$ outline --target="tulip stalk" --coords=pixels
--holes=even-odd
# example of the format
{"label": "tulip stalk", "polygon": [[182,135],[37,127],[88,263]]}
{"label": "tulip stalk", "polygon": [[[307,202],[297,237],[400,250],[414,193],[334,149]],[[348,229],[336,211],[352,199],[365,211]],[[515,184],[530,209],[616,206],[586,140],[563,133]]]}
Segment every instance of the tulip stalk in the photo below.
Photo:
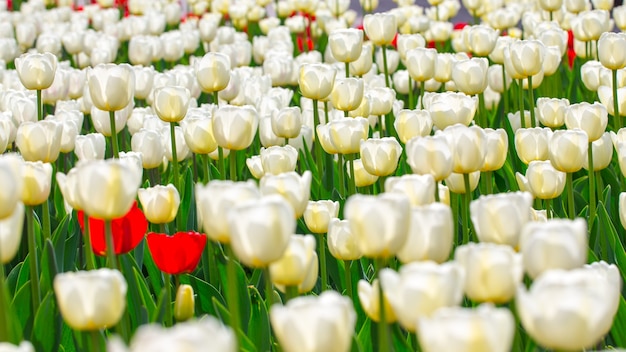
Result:
{"label": "tulip stalk", "polygon": [[[179,169],[177,151],[175,133],[176,122],[170,122],[170,134],[172,154],[172,183],[176,189],[180,191],[179,180]],[[176,220],[176,225],[179,230],[183,228],[181,213],[177,211]]]}
{"label": "tulip stalk", "polygon": [[91,341],[91,351],[97,352],[101,352],[100,334],[99,330],[91,330],[89,333]]}
{"label": "tulip stalk", "polygon": [[91,270],[96,269],[95,258],[92,248],[91,242],[90,231],[89,216],[83,211],[84,234],[85,238],[84,246],[84,250],[86,258],[86,266],[87,270]]}
{"label": "tulip stalk", "polygon": [[210,159],[208,155],[206,154],[205,154],[201,156],[201,157],[204,168],[204,183],[206,184],[211,180],[210,173]]}
{"label": "tulip stalk", "polygon": [[346,293],[351,300],[353,297],[352,281],[351,268],[352,261],[350,260],[344,260],[343,263],[344,263],[345,275],[345,283]]}
{"label": "tulip stalk", "polygon": [[163,321],[165,326],[172,326],[173,322],[172,315],[172,309],[171,305],[172,301],[170,283],[171,285],[171,275],[167,273],[164,273],[164,282],[163,291],[164,289],[163,297],[164,297],[163,301],[165,305],[165,316]]}
{"label": "tulip stalk", "polygon": [[509,105],[508,97],[508,93],[506,77],[506,70],[504,65],[502,65],[502,77],[503,83],[502,81],[503,87],[502,99],[503,101],[503,115],[504,113],[505,117],[509,110],[508,103]]}
{"label": "tulip stalk", "polygon": [[10,322],[8,306],[9,302],[8,290],[6,286],[5,281],[4,264],[0,262],[0,341],[8,341],[10,337],[9,334],[9,322]]}
{"label": "tulip stalk", "polygon": [[574,194],[573,189],[573,174],[571,173],[567,173],[566,176],[566,186],[568,202],[568,213],[569,219],[574,219],[575,217]]}
{"label": "tulip stalk", "polygon": [[592,142],[589,142],[588,147],[588,167],[589,189],[589,211],[588,228],[591,230],[596,211],[596,194],[595,177],[595,173],[593,165],[594,160],[593,157],[593,153]]}
{"label": "tulip stalk", "polygon": [[545,199],[544,201],[546,213],[546,217],[549,219],[552,218],[551,212],[552,210],[552,199]]}
{"label": "tulip stalk", "polygon": [[[389,350],[389,336],[388,325],[386,321],[386,314],[383,288],[379,278],[378,293],[379,314],[378,331],[378,351],[385,351]],[[378,278],[381,270],[386,267],[386,258],[376,258],[375,260],[376,274]]]}
{"label": "tulip stalk", "polygon": [[265,267],[267,268],[264,268],[263,272],[265,279],[265,285],[266,307],[269,312],[269,309],[274,302],[273,301],[273,284],[271,280],[271,277],[269,267]]}
{"label": "tulip stalk", "polygon": [[321,233],[318,243],[318,247],[320,266],[321,282],[320,280],[321,286],[320,291],[322,292],[326,290],[328,286],[327,268],[326,263],[325,235]]}
{"label": "tulip stalk", "polygon": [[285,298],[286,296],[286,302],[298,297],[299,293],[298,292],[298,286],[294,285],[290,285],[285,287],[286,291]]}
{"label": "tulip stalk", "polygon": [[408,75],[408,88],[409,86],[408,93],[408,109],[413,109],[413,86],[412,79],[410,75]]}
{"label": "tulip stalk", "polygon": [[479,124],[482,128],[486,128],[489,127],[488,124],[486,113],[486,106],[485,104],[484,93],[482,92],[478,94],[479,108]]}
{"label": "tulip stalk", "polygon": [[42,224],[43,238],[44,240],[51,239],[51,231],[50,214],[50,210],[48,200],[47,198],[42,204]]}
{"label": "tulip stalk", "polygon": [[523,85],[523,80],[519,78],[518,82],[519,88],[519,95],[518,93],[519,101],[519,108],[520,118],[521,128],[526,128],[526,123],[524,113],[524,106]]}
{"label": "tulip stalk", "polygon": [[109,268],[117,270],[117,263],[113,239],[112,228],[112,220],[105,220],[104,224],[105,228],[106,253]]}
{"label": "tulip stalk", "polygon": [[225,245],[228,258],[227,269],[227,276],[228,292],[227,299],[230,312],[230,324],[236,335],[239,342],[241,342],[240,333],[241,328],[239,300],[239,297],[235,257],[231,245]]}
{"label": "tulip stalk", "polygon": [[[529,110],[530,108],[531,123],[531,127],[536,127],[535,113],[534,104],[535,104],[534,100],[534,96],[532,82],[532,76],[529,76],[528,79],[529,102],[530,105]],[[521,118],[524,119],[524,115],[521,115]]]}
{"label": "tulip stalk", "polygon": [[[350,65],[349,62],[346,62],[345,65],[345,77],[348,78],[349,78],[350,74],[350,67],[349,69]],[[339,3],[338,1],[337,4]]]}
{"label": "tulip stalk", "polygon": [[119,150],[117,136],[115,118],[115,112],[113,111],[109,111],[109,115],[111,132],[111,144],[112,146],[113,158],[119,159]]}
{"label": "tulip stalk", "polygon": [[40,298],[38,258],[35,239],[34,226],[34,210],[31,206],[26,206],[26,211],[27,231],[30,267],[31,285],[31,290],[32,306],[33,312],[37,312],[40,304]]}
{"label": "tulip stalk", "polygon": [[354,170],[354,160],[356,156],[357,155],[349,155],[351,156],[346,155],[348,158],[349,165],[350,171],[350,180],[348,185],[349,187],[348,195],[352,195],[356,193],[357,193],[356,188],[356,182]]}
{"label": "tulip stalk", "polygon": [[[323,156],[319,137],[317,130],[317,128],[314,128],[315,134],[315,153],[316,165],[318,174],[318,178],[321,179],[323,173],[322,166],[322,160]],[[313,99],[313,103],[314,123],[315,127],[320,125],[320,121],[318,107],[318,100]]]}
{"label": "tulip stalk", "polygon": [[339,181],[338,179],[339,185],[339,189],[338,189],[340,197],[345,197],[344,170],[343,154],[338,154],[338,159],[339,171],[338,175]]}
{"label": "tulip stalk", "polygon": [[435,181],[434,194],[435,203],[436,202],[440,202],[439,187],[439,181]]}
{"label": "tulip stalk", "polygon": [[229,157],[230,171],[230,177],[231,181],[237,181],[237,167],[236,150],[231,150],[230,153]]}
{"label": "tulip stalk", "polygon": [[384,73],[386,86],[387,88],[391,88],[391,84],[390,83],[388,70],[386,45],[382,45],[381,47],[382,49],[383,61],[384,69]]}
{"label": "tulip stalk", "polygon": [[463,208],[464,213],[463,236],[463,244],[469,243],[470,214],[471,191],[470,188],[470,176],[468,173],[464,173],[463,176],[465,190],[464,199],[464,210]]}
{"label": "tulip stalk", "polygon": [[613,101],[614,115],[615,121],[614,130],[617,131],[622,127],[622,119],[619,111],[618,90],[617,74],[617,70],[612,70],[612,81]]}
{"label": "tulip stalk", "polygon": [[42,91],[43,90],[39,89],[37,91],[36,89],[37,99],[37,103],[38,121],[44,120],[43,119],[43,108],[42,95]]}
{"label": "tulip stalk", "polygon": [[220,175],[220,179],[223,180],[225,179],[225,168],[224,155],[223,148],[218,146],[218,168]]}

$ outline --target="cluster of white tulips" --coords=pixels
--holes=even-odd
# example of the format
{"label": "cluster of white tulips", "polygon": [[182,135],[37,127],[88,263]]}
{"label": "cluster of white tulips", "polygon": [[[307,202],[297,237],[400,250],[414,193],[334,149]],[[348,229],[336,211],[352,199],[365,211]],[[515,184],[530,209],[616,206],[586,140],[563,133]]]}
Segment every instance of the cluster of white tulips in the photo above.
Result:
{"label": "cluster of white tulips", "polygon": [[[607,0],[429,0],[427,8],[402,0],[390,11],[376,13],[379,0],[360,0],[361,14],[346,0],[159,0],[97,1],[80,6],[69,0],[0,1],[0,351],[338,351],[521,351],[536,348],[573,351],[626,347],[626,304],[621,287],[626,274],[626,180],[626,128],[626,34],[626,8]],[[474,18],[473,26],[452,24],[462,7]]]}

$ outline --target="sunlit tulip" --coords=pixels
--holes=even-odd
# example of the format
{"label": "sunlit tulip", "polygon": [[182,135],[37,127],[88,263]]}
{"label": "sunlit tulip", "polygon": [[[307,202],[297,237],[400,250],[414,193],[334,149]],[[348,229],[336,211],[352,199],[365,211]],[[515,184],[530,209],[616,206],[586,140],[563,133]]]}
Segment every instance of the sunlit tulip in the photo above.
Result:
{"label": "sunlit tulip", "polygon": [[375,14],[367,14],[363,19],[363,24],[365,32],[370,41],[372,41],[376,46],[390,45],[397,32],[397,24],[396,17],[389,13],[377,13]]}
{"label": "sunlit tulip", "polygon": [[0,349],[4,352],[34,352],[35,350],[31,342],[27,341],[23,341],[18,345],[13,345],[12,343],[6,342],[0,342]]}
{"label": "sunlit tulip", "polygon": [[[379,323],[381,318],[380,316],[381,310],[380,301],[379,297],[381,292],[379,285],[379,279],[374,279],[370,285],[366,280],[360,279],[357,286],[358,292],[358,296],[362,307],[368,317],[373,321]],[[394,323],[397,319],[395,314],[390,304],[386,293],[383,291],[383,300],[385,315],[385,323]]]}
{"label": "sunlit tulip", "polygon": [[300,67],[299,77],[298,81],[301,92],[304,97],[315,100],[322,100],[329,96],[333,88],[336,73],[335,69],[330,66],[323,64],[305,64]]}
{"label": "sunlit tulip", "polygon": [[501,168],[505,163],[508,152],[508,137],[506,131],[503,129],[498,129],[494,130],[489,128],[484,129],[487,143],[487,146],[484,163],[480,171],[495,171]]}
{"label": "sunlit tulip", "polygon": [[566,111],[569,106],[569,100],[565,98],[561,99],[557,98],[550,98],[542,97],[537,100],[536,104],[539,121],[545,126],[552,128],[560,128],[565,122],[565,115]]}
{"label": "sunlit tulip", "polygon": [[153,106],[156,113],[163,122],[179,122],[186,116],[189,105],[190,97],[190,93],[188,89],[180,86],[167,86],[165,87],[161,87],[154,90],[154,101]]}
{"label": "sunlit tulip", "polygon": [[165,158],[169,161],[173,161],[172,135],[172,131],[174,133],[175,142],[176,146],[176,152],[177,160],[180,161],[186,159],[190,154],[190,150],[185,142],[183,130],[180,126],[176,126],[173,131],[168,127],[164,127],[161,131],[161,139],[163,144],[164,154]]}
{"label": "sunlit tulip", "polygon": [[22,123],[18,129],[15,142],[23,158],[28,161],[35,161],[52,162],[56,161],[59,155],[61,147],[61,142],[63,131],[63,124],[57,121],[51,120],[45,120],[43,121]]}
{"label": "sunlit tulip", "polygon": [[430,114],[427,110],[414,110],[402,109],[396,116],[394,122],[394,126],[398,134],[400,141],[405,144],[414,137],[423,137],[429,135],[432,129],[433,123]]}
{"label": "sunlit tulip", "polygon": [[539,6],[540,4],[542,10],[550,12],[552,12],[556,11],[561,8],[563,4],[563,0],[539,0]]}
{"label": "sunlit tulip", "polygon": [[0,195],[0,219],[4,219],[14,214],[14,210],[22,196],[23,186],[23,181],[24,163],[23,159],[16,154],[3,154],[0,158],[0,184],[11,185],[13,187],[7,187]]}
{"label": "sunlit tulip", "polygon": [[533,128],[521,128],[515,131],[515,146],[518,157],[526,164],[528,164],[534,160],[548,160],[549,156],[548,145],[553,133],[549,128],[544,128],[537,127]]}
{"label": "sunlit tulip", "polygon": [[420,48],[416,48],[407,51],[406,56],[406,65],[410,75],[413,80],[421,82],[427,81],[428,79],[433,78],[435,70],[435,65],[437,58],[437,51],[434,49]]}
{"label": "sunlit tulip", "polygon": [[325,125],[318,125],[318,134],[320,129],[328,129],[330,141],[337,152],[343,154],[352,154],[360,152],[360,141],[366,139],[369,131],[369,124],[367,119],[361,117],[359,118],[345,118],[332,121]]}
{"label": "sunlit tulip", "polygon": [[360,56],[363,44],[363,31],[352,28],[347,29],[338,29],[331,32],[328,38],[328,44],[334,57],[337,61],[346,63],[356,61]]}
{"label": "sunlit tulip", "polygon": [[625,5],[621,5],[613,8],[612,15],[613,13],[613,20],[615,21],[615,25],[621,30],[623,31],[626,27],[626,7]]}
{"label": "sunlit tulip", "polygon": [[402,148],[397,140],[393,137],[385,137],[387,138],[362,140],[360,146],[360,153],[364,168],[370,174],[378,176],[388,176],[395,172],[400,156],[402,152]]}
{"label": "sunlit tulip", "polygon": [[277,175],[266,173],[260,181],[259,187],[262,195],[268,195],[277,194],[283,197],[292,207],[296,218],[302,216],[308,204],[312,179],[312,173],[307,170],[301,175],[293,171],[277,174]]}
{"label": "sunlit tulip", "polygon": [[196,206],[198,213],[198,219],[200,226],[210,239],[217,242],[226,243],[230,243],[230,231],[227,220],[227,215],[231,208],[240,203],[250,200],[255,200],[260,197],[260,193],[256,185],[253,181],[243,182],[235,182],[214,180],[205,185],[196,184],[195,191]]}
{"label": "sunlit tulip", "polygon": [[103,268],[96,270],[60,273],[55,276],[53,285],[56,298],[59,309],[66,323],[75,330],[86,331],[104,329],[116,325],[124,313],[126,306],[127,283],[120,271]]}
{"label": "sunlit tulip", "polygon": [[397,254],[398,258],[402,263],[406,263],[429,260],[441,263],[447,260],[451,251],[453,242],[453,230],[452,213],[449,206],[441,203],[432,203],[427,205],[415,206],[411,209],[411,220],[407,240]]}
{"label": "sunlit tulip", "polygon": [[195,310],[195,306],[194,291],[192,285],[182,284],[178,286],[176,294],[175,302],[174,307],[174,316],[177,322],[182,322],[190,319],[194,316]]}
{"label": "sunlit tulip", "polygon": [[81,205],[82,203],[85,212],[94,218],[105,220],[110,220],[123,217],[129,210],[135,200],[142,176],[141,169],[137,169],[129,163],[119,160],[112,159],[104,161],[91,161],[85,164],[80,168],[78,178],[78,198]]}
{"label": "sunlit tulip", "polygon": [[455,251],[455,261],[465,269],[466,277],[464,291],[468,298],[477,302],[505,303],[511,300],[515,294],[515,290],[523,277],[522,255],[516,253],[511,246],[488,243],[470,243],[458,247]]}
{"label": "sunlit tulip", "polygon": [[148,169],[156,168],[162,164],[165,153],[161,137],[161,133],[153,130],[142,129],[134,134],[131,140],[131,145],[132,151],[140,153],[142,156],[142,160],[143,168]]}
{"label": "sunlit tulip", "polygon": [[408,196],[412,206],[416,206],[429,204],[435,201],[434,194],[436,185],[434,179],[431,174],[416,175],[407,174],[399,177],[391,177],[386,179],[384,186],[385,192],[391,192],[402,193]]}
{"label": "sunlit tulip", "polygon": [[[356,187],[365,187],[373,185],[378,179],[378,176],[370,174],[366,171],[364,167],[361,159],[356,159],[353,161],[354,173],[354,178]],[[349,177],[352,177],[352,173],[350,169],[346,163],[346,171]]]}
{"label": "sunlit tulip", "polygon": [[[296,230],[296,218],[292,206],[280,196],[272,195],[249,201],[242,202],[232,207],[227,216],[232,248],[238,259],[247,266],[258,268],[267,266],[281,257],[288,244],[290,236]],[[253,227],[256,231],[248,231]]]}
{"label": "sunlit tulip", "polygon": [[430,317],[422,317],[418,319],[417,329],[420,345],[425,352],[448,351],[468,352],[472,351],[497,352],[503,352],[511,350],[515,333],[515,320],[512,313],[506,308],[496,308],[489,304],[484,304],[476,308],[442,308],[438,310]]}
{"label": "sunlit tulip", "polygon": [[334,218],[329,221],[327,233],[327,242],[330,253],[335,258],[339,260],[356,260],[361,258],[362,254],[357,242],[358,240],[356,235],[351,232],[349,220],[341,220]]}
{"label": "sunlit tulip", "polygon": [[96,108],[105,111],[116,111],[121,110],[128,106],[134,94],[134,73],[132,67],[126,64],[114,65],[116,64],[101,64],[92,68],[88,73],[88,83],[91,101]]}
{"label": "sunlit tulip", "polygon": [[568,271],[560,270],[550,271],[536,279],[528,291],[522,284],[518,289],[516,300],[516,304],[521,323],[530,336],[539,344],[547,348],[558,350],[581,350],[594,348],[609,331],[618,308],[622,283],[618,269],[615,265],[604,262],[595,262],[582,268]]}
{"label": "sunlit tulip", "polygon": [[297,235],[291,235],[287,247],[280,258],[269,265],[270,276],[274,285],[285,288],[288,286],[298,286],[302,284],[310,270],[317,260],[315,255],[316,243],[316,238],[312,235]]}
{"label": "sunlit tulip", "polygon": [[533,76],[537,74],[541,71],[545,47],[543,43],[537,40],[527,40],[510,43],[509,50],[512,65],[517,72],[525,77]]}
{"label": "sunlit tulip", "polygon": [[213,117],[213,130],[215,139],[220,147],[231,150],[242,150],[248,147],[251,143],[256,133],[259,122],[259,117],[255,108],[251,106],[245,106],[241,107],[237,106],[227,105],[219,108]]}
{"label": "sunlit tulip", "polygon": [[[614,97],[613,92],[611,87],[602,85],[597,88],[597,92],[599,99],[602,104],[606,109],[609,114],[615,116],[615,112]],[[626,115],[626,87],[621,87],[617,89],[618,109],[620,116]]]}
{"label": "sunlit tulip", "polygon": [[175,219],[180,203],[180,196],[177,190],[171,183],[166,186],[158,185],[152,187],[138,190],[138,197],[143,209],[145,215],[148,221],[155,224],[163,224],[171,222]]}
{"label": "sunlit tulip", "polygon": [[488,83],[487,78],[488,60],[485,58],[471,58],[473,59],[459,61],[454,64],[452,68],[452,78],[454,81],[458,90],[468,95],[475,95],[484,92]]}
{"label": "sunlit tulip", "polygon": [[424,101],[424,108],[430,112],[430,116],[434,124],[438,129],[442,130],[449,126],[459,123],[468,126],[472,121],[477,110],[477,100],[463,93],[445,92],[447,93],[435,93],[427,96]]}
{"label": "sunlit tulip", "polygon": [[485,57],[489,55],[496,45],[496,41],[499,35],[498,31],[486,25],[476,25],[469,28],[467,35],[465,38],[466,44],[473,54],[478,57]]}
{"label": "sunlit tulip", "polygon": [[231,62],[229,57],[225,54],[217,52],[209,52],[203,56],[200,60],[196,61],[195,68],[196,75],[199,84],[202,91],[209,93],[217,92],[227,87],[230,77]]}
{"label": "sunlit tulip", "polygon": [[[458,194],[463,194],[467,193],[465,185],[464,174],[452,172],[445,180],[445,182],[451,192]],[[481,173],[478,171],[468,173],[469,177],[469,191],[472,192],[477,188]]]}
{"label": "sunlit tulip", "polygon": [[553,167],[560,171],[568,173],[576,172],[582,168],[584,160],[586,157],[588,146],[588,137],[586,133],[578,128],[573,130],[559,130],[554,132],[550,139],[548,151],[550,160]]}
{"label": "sunlit tulip", "polygon": [[421,34],[398,34],[397,39],[397,49],[403,63],[406,59],[406,54],[408,50],[413,49],[419,47],[425,47],[426,42],[424,38]]}
{"label": "sunlit tulip", "polygon": [[[0,219],[0,266],[9,263],[16,255],[20,245],[22,236],[22,232],[24,221],[24,204],[20,202],[13,202],[12,212]],[[7,172],[4,169],[3,172]]]}
{"label": "sunlit tulip", "polygon": [[54,80],[58,61],[56,56],[48,52],[41,54],[37,53],[29,54],[24,54],[15,60],[16,71],[22,84],[26,89],[33,90],[42,90],[51,86]]}
{"label": "sunlit tulip", "polygon": [[106,145],[104,135],[97,133],[92,133],[85,135],[80,135],[76,137],[75,146],[74,151],[79,160],[89,161],[90,160],[100,160],[104,159]]}
{"label": "sunlit tulip", "polygon": [[[95,130],[100,133],[108,137],[112,136],[112,128],[110,116],[110,112],[104,111],[92,106],[90,113],[91,121]],[[122,131],[126,125],[129,117],[133,109],[134,101],[130,99],[129,105],[120,110],[114,112],[115,126],[115,132],[118,133]]]}
{"label": "sunlit tulip", "polygon": [[262,167],[265,173],[276,175],[287,172],[291,172],[295,170],[296,165],[298,158],[298,151],[290,145],[285,146],[273,146],[266,149],[261,147],[260,155],[260,159]]}
{"label": "sunlit tulip", "polygon": [[281,138],[296,138],[300,133],[303,122],[301,111],[299,107],[287,107],[280,110],[271,116],[271,128],[275,135]]}
{"label": "sunlit tulip", "polygon": [[352,337],[356,321],[356,314],[349,298],[345,297],[334,291],[326,291],[320,295],[301,297],[291,300],[285,305],[273,305],[270,310],[270,319],[272,327],[283,350],[287,352],[309,352],[318,351],[341,352],[349,351],[352,343]]}
{"label": "sunlit tulip", "polygon": [[22,178],[23,184],[21,196],[21,200],[25,205],[30,206],[40,205],[47,200],[51,192],[52,172],[53,170],[51,164],[47,163],[42,163],[41,161],[33,162],[26,161],[24,164]]}
{"label": "sunlit tulip", "polygon": [[339,110],[348,111],[356,110],[360,105],[363,98],[364,88],[364,84],[362,79],[354,78],[337,78],[334,83],[333,89],[330,96],[330,99],[334,107]]}
{"label": "sunlit tulip", "polygon": [[608,11],[596,9],[597,10],[585,11],[570,20],[571,28],[575,39],[582,42],[593,41],[598,40],[603,32],[607,30],[606,26],[610,21],[610,15]]}
{"label": "sunlit tulip", "polygon": [[530,222],[523,228],[520,239],[520,250],[522,254],[525,272],[533,279],[538,277],[543,273],[555,269],[562,269],[567,270],[580,267],[587,262],[587,228],[585,219],[579,218],[575,220],[551,219],[544,223],[536,222]]}
{"label": "sunlit tulip", "polygon": [[406,196],[393,193],[386,193],[376,196],[353,195],[347,200],[344,212],[345,218],[350,221],[351,231],[357,236],[360,249],[365,256],[373,258],[387,258],[397,253],[406,240],[410,223],[410,202]]}
{"label": "sunlit tulip", "polygon": [[523,227],[530,219],[528,210],[532,205],[532,197],[530,193],[524,192],[516,192],[514,193],[503,193],[499,194],[482,196],[471,202],[470,207],[471,218],[479,240],[482,242],[489,242],[508,245],[514,248],[518,247],[520,234]]}
{"label": "sunlit tulip", "polygon": [[213,124],[210,116],[199,116],[195,115],[186,117],[181,125],[185,141],[190,150],[194,153],[199,154],[209,154],[217,149],[217,143],[213,134]]}
{"label": "sunlit tulip", "polygon": [[330,221],[338,216],[339,208],[339,203],[327,200],[322,200],[318,201],[309,201],[303,215],[305,223],[310,232],[317,234],[323,234],[329,232],[329,225]]}
{"label": "sunlit tulip", "polygon": [[[608,112],[604,105],[597,102],[590,104],[586,102],[571,105],[566,109],[565,118],[565,123],[568,129],[580,129],[586,133],[588,138],[588,142],[592,142],[600,138],[605,131],[608,121]],[[558,152],[565,152],[564,149]]]}
{"label": "sunlit tulip", "polygon": [[554,168],[550,162],[551,161],[542,161],[537,160],[529,162],[525,177],[528,183],[529,190],[535,198],[544,199],[552,199],[558,197],[563,192],[565,185],[566,174]]}
{"label": "sunlit tulip", "polygon": [[438,134],[434,136],[418,137],[408,141],[406,146],[407,162],[415,174],[431,174],[437,182],[442,180],[449,176],[452,171],[453,163],[453,159],[452,150],[446,137],[442,134]]}
{"label": "sunlit tulip", "polygon": [[349,68],[351,75],[358,76],[362,76],[370,71],[373,63],[373,46],[370,42],[366,42],[362,47],[361,53],[359,57],[356,61],[351,62]]}
{"label": "sunlit tulip", "polygon": [[[602,170],[608,167],[612,161],[613,153],[613,146],[609,132],[605,132],[602,137],[591,143],[592,152],[593,154],[593,170],[598,171]],[[586,158],[583,164],[583,168],[589,170],[588,158]]]}
{"label": "sunlit tulip", "polygon": [[477,126],[468,127],[461,124],[456,124],[446,128],[442,133],[445,135],[452,150],[453,162],[453,172],[458,173],[470,173],[479,170],[483,167],[487,145],[486,136],[484,130]]}

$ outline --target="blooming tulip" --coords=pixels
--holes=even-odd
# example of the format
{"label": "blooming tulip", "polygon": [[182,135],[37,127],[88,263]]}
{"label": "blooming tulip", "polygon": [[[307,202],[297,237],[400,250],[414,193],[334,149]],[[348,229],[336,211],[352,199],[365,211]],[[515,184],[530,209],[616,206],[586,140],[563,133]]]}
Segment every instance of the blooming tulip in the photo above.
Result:
{"label": "blooming tulip", "polygon": [[508,137],[506,131],[503,129],[498,129],[494,130],[489,128],[484,128],[487,144],[487,148],[484,163],[480,171],[495,171],[502,168],[506,160],[508,149]]}
{"label": "blooming tulip", "polygon": [[534,160],[546,160],[549,158],[548,145],[553,132],[548,128],[544,128],[536,127],[534,128],[521,128],[515,131],[515,146],[518,157],[526,164],[528,164]]}
{"label": "blooming tulip", "polygon": [[533,76],[537,74],[541,71],[545,48],[544,44],[537,40],[524,40],[522,41],[514,42],[510,44],[509,49],[512,67],[521,75],[525,77]]}
{"label": "blooming tulip", "polygon": [[241,107],[228,105],[219,108],[213,117],[213,131],[215,139],[220,147],[231,150],[242,150],[248,147],[251,143],[256,133],[259,122],[259,116],[257,110],[251,106],[245,106]]}
{"label": "blooming tulip", "polygon": [[550,160],[552,164],[557,170],[568,173],[576,172],[582,168],[588,147],[588,134],[578,128],[573,130],[559,130],[554,132],[550,139],[548,151]]}
{"label": "blooming tulip", "polygon": [[161,138],[161,133],[152,130],[142,129],[134,134],[131,140],[131,147],[134,152],[139,152],[142,156],[142,164],[144,169],[152,169],[157,167],[162,164],[165,152]]}
{"label": "blooming tulip", "polygon": [[363,31],[352,28],[347,29],[338,29],[331,32],[328,38],[328,42],[333,56],[337,61],[347,63],[355,61],[359,58],[363,45]]}
{"label": "blooming tulip", "polygon": [[389,45],[392,41],[397,33],[397,24],[396,17],[389,13],[377,13],[375,14],[367,14],[363,19],[364,30],[370,41],[371,41],[378,46]]}
{"label": "blooming tulip", "polygon": [[75,146],[74,151],[79,160],[89,161],[90,160],[100,160],[104,159],[106,145],[104,135],[97,133],[92,133],[85,135],[80,135],[76,136]]}
{"label": "blooming tulip", "polygon": [[398,142],[394,137],[385,137],[387,138],[361,140],[360,149],[361,160],[366,171],[372,175],[381,176],[388,176],[395,172],[400,156],[402,152],[402,148]]}
{"label": "blooming tulip", "polygon": [[31,54],[24,54],[18,58],[15,59],[15,67],[20,80],[26,89],[33,90],[42,90],[51,86],[54,79],[58,61],[56,56],[48,52],[41,54],[37,53]]}
{"label": "blooming tulip", "polygon": [[536,160],[530,162],[524,179],[527,179],[529,190],[535,198],[544,199],[552,199],[558,197],[563,192],[565,185],[566,174],[554,168],[550,162],[551,161],[540,161]]}
{"label": "blooming tulip", "polygon": [[624,68],[626,65],[626,55],[621,50],[617,49],[626,45],[626,36],[621,33],[604,32],[598,41],[598,58],[603,66],[611,70],[616,70]]}
{"label": "blooming tulip", "polygon": [[209,116],[188,116],[182,121],[181,125],[185,141],[185,143],[193,153],[200,154],[209,154],[217,149],[217,143],[213,133],[213,119]]}
{"label": "blooming tulip", "polygon": [[430,136],[414,138],[408,141],[406,146],[407,162],[410,166],[413,172],[417,174],[431,174],[437,182],[442,180],[449,176],[452,171],[453,165],[453,159],[452,150],[446,137],[442,134],[438,134],[434,136]]}
{"label": "blooming tulip", "polygon": [[483,129],[477,126],[468,127],[461,124],[456,124],[446,128],[443,132],[447,139],[453,152],[453,172],[467,174],[479,170],[483,167],[486,152],[487,142],[485,133]]}
{"label": "blooming tulip", "polygon": [[153,93],[154,95],[154,110],[161,120],[165,122],[179,122],[186,116],[189,105],[190,97],[190,93],[188,89],[180,86],[170,86],[168,87],[163,87],[155,89]]}
{"label": "blooming tulip", "polygon": [[514,248],[518,246],[520,233],[523,227],[529,220],[529,212],[526,210],[532,207],[532,198],[531,193],[521,192],[482,196],[470,203],[470,212],[474,226],[478,237],[481,242],[490,242],[500,244],[506,244]]}
{"label": "blooming tulip", "polygon": [[302,95],[307,98],[315,100],[322,100],[329,96],[333,88],[336,72],[333,67],[323,64],[305,64],[300,67],[299,78],[298,82]]}
{"label": "blooming tulip", "polygon": [[403,109],[397,114],[394,122],[394,126],[398,134],[398,136],[401,142],[406,144],[412,137],[423,137],[429,135],[432,129],[433,122],[429,111],[425,110],[413,110]]}
{"label": "blooming tulip", "polygon": [[[611,162],[613,155],[613,147],[609,133],[605,132],[602,137],[595,141],[591,143],[591,149],[588,150],[588,154],[590,150],[591,150],[593,154],[593,162],[592,169],[595,171],[599,171],[604,169],[608,167]],[[583,164],[583,168],[589,170],[589,165],[588,158],[586,158]]]}
{"label": "blooming tulip", "polygon": [[354,78],[340,78],[336,79],[330,96],[332,104],[337,110],[348,111],[356,110],[360,105],[363,98],[364,88],[364,84],[362,79]]}
{"label": "blooming tulip", "polygon": [[468,126],[474,118],[477,108],[477,103],[475,99],[462,93],[457,93],[448,92],[444,93],[436,93],[426,96],[423,103],[425,109],[429,111],[434,125],[438,128],[442,130],[449,126],[459,123]]}
{"label": "blooming tulip", "polygon": [[[0,266],[8,263],[14,258],[18,251],[22,236],[22,230],[24,222],[24,217],[25,211],[23,203],[19,202],[13,204],[13,206],[11,214],[0,219]],[[0,299],[5,299],[1,295]]]}
{"label": "blooming tulip", "polygon": [[402,263],[406,263],[429,260],[441,263],[447,260],[451,251],[453,242],[453,230],[452,213],[449,206],[441,203],[432,203],[427,205],[415,206],[411,210],[411,216],[410,224],[406,241],[396,255]]}
{"label": "blooming tulip", "polygon": [[560,128],[565,122],[565,117],[566,111],[569,105],[569,99],[562,98],[564,99],[540,97],[536,103],[539,121],[544,125],[551,128]]}
{"label": "blooming tulip", "polygon": [[35,162],[25,161],[24,165],[22,178],[23,182],[21,197],[21,201],[27,206],[32,206],[39,205],[47,201],[51,191],[52,166],[48,163],[43,163],[39,161]]}
{"label": "blooming tulip", "polygon": [[308,229],[313,233],[318,234],[328,233],[330,220],[338,216],[339,208],[339,203],[327,200],[321,200],[319,201],[309,201],[304,213],[304,219]]}
{"label": "blooming tulip", "polygon": [[317,260],[315,256],[316,241],[314,236],[310,235],[291,235],[288,245],[280,258],[269,265],[270,275],[272,281],[277,287],[298,286],[304,282],[308,273]]}
{"label": "blooming tulip", "polygon": [[149,249],[156,266],[162,271],[171,275],[177,275],[185,273],[192,273],[198,265],[206,244],[207,239],[206,235],[194,232],[178,232],[171,236],[165,234],[149,233],[146,238]]}
{"label": "blooming tulip", "polygon": [[415,81],[424,82],[433,77],[435,69],[435,63],[437,59],[437,51],[433,49],[421,48],[417,48],[406,51],[406,65],[410,75]]}
{"label": "blooming tulip", "polygon": [[25,160],[30,161],[40,161],[48,163],[56,161],[59,155],[61,147],[61,140],[63,132],[63,124],[59,122],[51,120],[34,122],[26,122],[21,124],[17,131],[15,142]]}
{"label": "blooming tulip", "polygon": [[464,60],[456,62],[452,68],[452,78],[460,91],[468,95],[475,95],[484,92],[488,83],[487,78],[488,60],[485,58],[473,58],[469,60]]}
{"label": "blooming tulip", "polygon": [[101,64],[94,67],[88,74],[88,83],[91,100],[95,107],[104,111],[116,111],[124,109],[128,105],[134,94],[134,74],[131,66],[126,64],[117,65],[113,64]]}
{"label": "blooming tulip", "polygon": [[171,183],[166,186],[158,185],[152,187],[138,190],[138,197],[148,221],[155,224],[163,224],[171,222],[175,219],[180,203],[180,197],[178,191]]}

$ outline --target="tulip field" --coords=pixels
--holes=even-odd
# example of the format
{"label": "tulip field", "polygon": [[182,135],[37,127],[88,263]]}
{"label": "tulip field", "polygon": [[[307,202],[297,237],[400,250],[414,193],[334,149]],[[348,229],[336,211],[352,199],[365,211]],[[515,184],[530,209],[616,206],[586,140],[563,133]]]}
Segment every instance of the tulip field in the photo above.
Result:
{"label": "tulip field", "polygon": [[427,0],[395,0],[391,11],[378,11],[378,0],[361,0],[358,9],[347,0],[28,0],[0,1],[0,352],[138,351],[355,352],[384,351],[502,352],[626,350],[626,123],[626,7],[611,0]]}

